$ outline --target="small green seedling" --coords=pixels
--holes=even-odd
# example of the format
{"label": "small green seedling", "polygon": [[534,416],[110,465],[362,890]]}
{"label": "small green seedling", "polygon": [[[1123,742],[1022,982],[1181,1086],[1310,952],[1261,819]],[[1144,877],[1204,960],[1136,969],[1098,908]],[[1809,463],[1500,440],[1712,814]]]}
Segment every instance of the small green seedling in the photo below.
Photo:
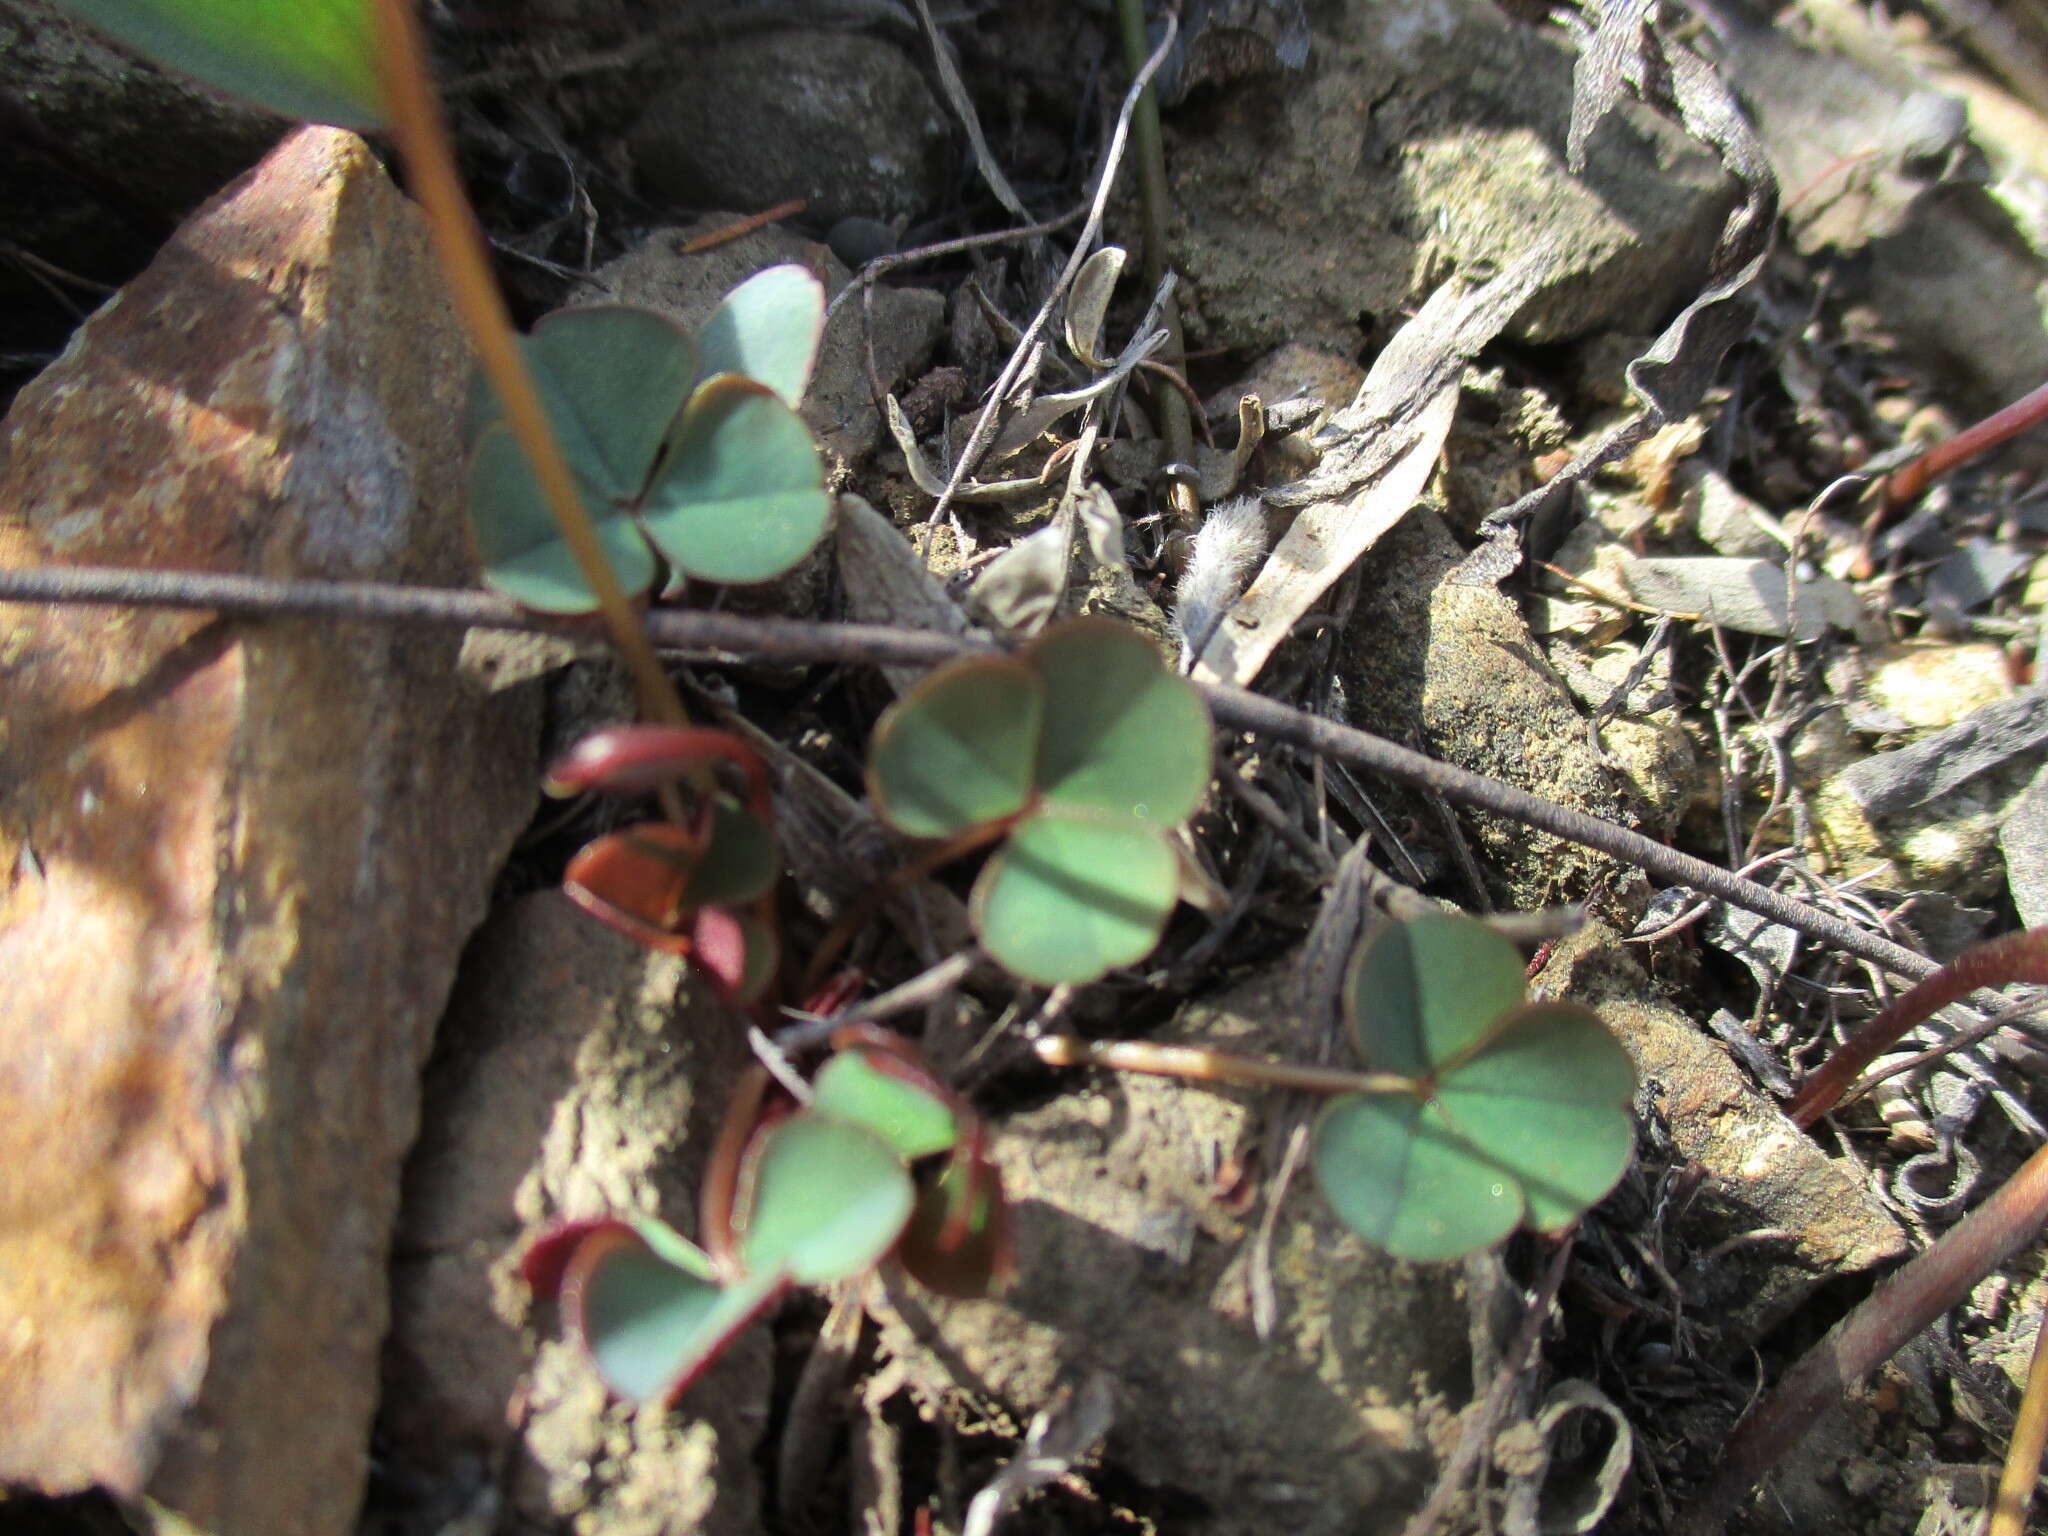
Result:
{"label": "small green seedling", "polygon": [[377,63],[376,28],[369,0],[60,0],[68,9],[150,58],[284,115],[361,129],[380,126],[387,116]]}
{"label": "small green seedling", "polygon": [[[556,312],[542,319],[524,345],[544,403],[619,583],[631,596],[647,592],[658,574],[657,550],[676,574],[732,585],[768,581],[793,567],[817,545],[830,518],[818,451],[795,408],[809,379],[823,327],[823,287],[804,267],[785,264],[760,272],[730,292],[694,339],[660,314],[623,305],[599,305]],[[480,384],[473,400],[469,508],[487,585],[538,611],[582,614],[598,606],[489,388]]]}
{"label": "small green seedling", "polygon": [[1041,984],[1082,983],[1143,958],[1156,944],[1178,897],[1181,875],[1174,834],[1196,808],[1209,783],[1212,729],[1204,702],[1141,632],[1111,619],[1083,618],[1052,626],[1016,655],[966,658],[925,677],[884,714],[874,731],[868,767],[872,799],[883,821],[902,834],[967,847],[1004,838],[976,882],[971,903],[973,925],[991,956],[1018,977]]}
{"label": "small green seedling", "polygon": [[[767,1100],[768,1074],[756,1067],[738,1090],[705,1185],[701,1220],[709,1251],[647,1216],[572,1224],[542,1239],[526,1255],[523,1271],[537,1296],[559,1298],[569,1332],[589,1354],[606,1384],[624,1398],[672,1401],[703,1373],[735,1336],[792,1285],[831,1285],[864,1273],[893,1253],[920,1281],[948,1295],[984,1295],[1008,1278],[1009,1216],[979,1122],[908,1044],[882,1030],[853,1026],[834,1035],[835,1052],[814,1078],[809,1105]],[[938,1178],[918,1181],[910,1165],[944,1154],[949,1159]]]}
{"label": "small green seedling", "polygon": [[1629,1106],[1637,1083],[1631,1058],[1591,1010],[1573,1002],[1528,1002],[1522,961],[1508,940],[1476,920],[1446,915],[1390,926],[1361,947],[1347,975],[1344,1004],[1354,1043],[1369,1067],[1410,1079],[1404,1091],[1340,1096],[1326,1106],[1315,1127],[1310,1159],[1320,1187],[1342,1221],[1399,1257],[1422,1260],[1456,1258],[1491,1246],[1522,1225],[1541,1232],[1562,1229],[1610,1191],[1627,1166],[1634,1143]]}
{"label": "small green seedling", "polygon": [[641,823],[596,839],[571,858],[562,885],[572,902],[619,932],[654,950],[686,956],[727,1001],[745,1003],[760,997],[774,974],[779,952],[770,899],[778,874],[772,797],[765,768],[751,749],[729,732],[702,728],[635,725],[606,728],[586,738],[549,773],[543,788],[552,795],[646,793],[723,762],[745,776],[744,795],[717,788],[698,794],[695,809],[682,820]]}
{"label": "small green seedling", "polygon": [[1290,1087],[1334,1095],[1316,1122],[1310,1162],[1325,1197],[1344,1224],[1398,1257],[1420,1261],[1458,1258],[1488,1248],[1521,1226],[1551,1232],[1567,1226],[1611,1190],[1628,1164],[1633,1140],[1629,1107],[1636,1081],[1631,1059],[1592,1011],[1574,1003],[1527,1001],[1520,958],[1508,940],[1476,920],[1445,914],[1386,927],[1362,945],[1346,975],[1344,1004],[1355,1045],[1373,1071],[1358,1073],[1275,1064],[1198,1049],[1053,1037],[1038,1042],[1041,1056],[1056,1065],[1088,1063],[1138,1071]]}

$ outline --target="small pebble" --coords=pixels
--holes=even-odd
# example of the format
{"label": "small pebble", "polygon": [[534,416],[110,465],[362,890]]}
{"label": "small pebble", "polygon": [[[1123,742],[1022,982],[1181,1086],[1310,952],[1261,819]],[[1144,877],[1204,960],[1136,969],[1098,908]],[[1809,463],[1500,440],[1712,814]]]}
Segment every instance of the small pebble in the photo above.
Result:
{"label": "small pebble", "polygon": [[827,245],[838,258],[850,268],[857,269],[877,258],[895,253],[899,247],[897,232],[886,222],[859,215],[849,215],[833,225],[826,238]]}

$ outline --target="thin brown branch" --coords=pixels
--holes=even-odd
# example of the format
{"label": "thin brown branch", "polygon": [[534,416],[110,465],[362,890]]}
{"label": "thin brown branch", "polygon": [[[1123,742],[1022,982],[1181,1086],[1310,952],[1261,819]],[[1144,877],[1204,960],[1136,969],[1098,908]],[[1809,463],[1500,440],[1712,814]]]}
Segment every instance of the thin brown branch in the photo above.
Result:
{"label": "thin brown branch", "polygon": [[[1670,884],[1688,887],[1763,916],[1914,982],[1940,969],[1927,957],[1752,881],[1616,825],[1547,801],[1511,786],[1244,690],[1218,685],[1199,685],[1217,722],[1365,768],[1600,851]],[[364,583],[326,583],[233,576],[74,567],[0,571],[0,602],[166,606],[251,618],[291,614],[592,636],[590,621],[537,616],[491,594]],[[688,653],[791,661],[933,666],[987,647],[945,636],[877,626],[662,610],[646,614],[644,625],[659,646]]]}
{"label": "thin brown branch", "polygon": [[777,221],[801,214],[807,207],[807,199],[797,198],[782,202],[762,211],[742,217],[711,232],[680,242],[677,247],[678,254],[688,255],[701,253],[738,239]]}
{"label": "thin brown branch", "polygon": [[1447,799],[1507,817],[1642,868],[1660,880],[1714,896],[1916,981],[1937,971],[1935,961],[1757,883],[1611,823],[1538,798],[1512,786],[1430,758],[1379,737],[1311,715],[1244,690],[1218,685],[1201,685],[1216,718],[1223,723],[1353,763],[1444,795]]}

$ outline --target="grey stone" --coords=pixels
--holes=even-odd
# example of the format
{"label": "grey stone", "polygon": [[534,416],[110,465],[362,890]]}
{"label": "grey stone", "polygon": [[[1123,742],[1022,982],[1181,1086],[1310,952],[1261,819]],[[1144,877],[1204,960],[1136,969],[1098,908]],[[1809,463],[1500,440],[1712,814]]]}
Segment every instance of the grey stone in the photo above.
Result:
{"label": "grey stone", "polygon": [[[1361,589],[1376,595],[1373,604],[1360,604],[1339,655],[1356,723],[1398,741],[1418,743],[1433,755],[1605,819],[1635,824],[1641,812],[1589,742],[1585,719],[1512,602],[1492,587],[1460,586],[1443,580],[1463,554],[1439,517],[1419,509],[1399,522],[1360,562]],[[1474,836],[1481,863],[1498,880],[1497,896],[1510,908],[1525,909],[1582,897],[1598,877],[1617,875],[1614,863],[1573,843],[1482,812],[1460,811],[1460,823]],[[1436,810],[1417,800],[1411,810],[1423,835],[1440,824]]]}
{"label": "grey stone", "polygon": [[2009,893],[2024,926],[2035,927],[2048,922],[2048,768],[2043,768],[2032,780],[2025,791],[2011,803],[1999,832],[1999,847],[2004,859]]}
{"label": "grey stone", "polygon": [[1536,983],[1539,995],[1566,995],[1595,1008],[1633,1054],[1642,1080],[1653,1088],[1679,1154],[1700,1164],[1711,1178],[1703,1198],[1678,1223],[1689,1244],[1702,1253],[1745,1231],[1779,1228],[1792,1236],[1757,1252],[1752,1262],[1705,1263],[1684,1275],[1689,1308],[1715,1319],[1735,1337],[1751,1339],[1784,1318],[1821,1284],[1904,1256],[1906,1236],[1872,1196],[1854,1167],[1833,1161],[1744,1078],[1727,1056],[1689,1018],[1659,1000],[1648,978],[1612,930],[1592,922],[1557,945]]}
{"label": "grey stone", "polygon": [[1174,254],[1190,280],[1189,321],[1205,345],[1271,346],[1287,339],[1355,354],[1361,310],[1377,319],[1369,339],[1448,276],[1506,266],[1540,241],[1555,265],[1509,329],[1516,339],[1555,342],[1611,327],[1646,330],[1695,288],[1736,194],[1714,160],[1649,111],[1631,105],[1595,135],[1583,176],[1566,171],[1563,148],[1571,98],[1571,52],[1556,38],[1508,20],[1478,0],[1351,0],[1324,16],[1306,72],[1279,80],[1238,82],[1202,112],[1171,118],[1167,159],[1175,209]]}
{"label": "grey stone", "polygon": [[[1814,51],[1768,26],[1742,28],[1729,58],[1733,81],[1755,113],[1759,132],[1788,197],[1799,195],[1788,222],[1802,251],[1829,246],[1865,252],[1867,296],[1905,346],[1935,364],[1973,412],[1988,412],[2016,399],[2048,376],[2048,340],[2039,299],[2040,251],[2021,220],[1972,174],[1949,178],[1913,157],[1914,141],[1928,122],[1929,93],[1891,43],[1862,39],[1854,57]],[[2023,440],[2013,451],[2039,460],[2040,448]],[[1973,154],[1967,133],[1956,148]]]}
{"label": "grey stone", "polygon": [[829,225],[854,214],[884,221],[920,213],[935,201],[942,186],[949,134],[945,119],[909,57],[881,40],[838,32],[787,31],[744,38],[694,52],[680,61],[671,83],[650,104],[628,140],[644,195],[683,208],[760,208],[803,197],[809,218]]}
{"label": "grey stone", "polygon": [[1681,505],[1699,538],[1718,555],[1735,558],[1783,558],[1788,545],[1773,534],[1776,521],[1765,509],[1739,491],[1719,472],[1700,464],[1687,464],[1680,469]]}
{"label": "grey stone", "polygon": [[1863,626],[1860,600],[1846,583],[1819,573],[1806,574],[1795,584],[1788,579],[1782,550],[1776,559],[1717,557],[1623,557],[1619,567],[1631,595],[1645,605],[1671,613],[1695,615],[1742,633],[1815,640],[1833,627],[1854,632]]}
{"label": "grey stone", "polygon": [[1868,815],[1878,817],[1893,815],[1929,803],[2022,753],[2033,754],[2048,746],[2048,691],[2031,690],[1981,707],[1958,723],[1907,748],[1871,756],[1841,773],[1840,783]]}
{"label": "grey stone", "polygon": [[[1998,838],[2012,802],[2028,785],[2040,765],[2039,756],[2026,753],[1978,773],[1946,792],[1889,814],[1869,815],[1846,785],[1846,771],[1822,782],[1812,797],[1813,826],[1830,873],[1843,879],[1863,875],[1896,889],[1941,890],[1962,901],[1983,903],[1997,900],[2006,873],[1998,852]],[[1871,873],[1876,866],[1888,863],[1891,867]]]}

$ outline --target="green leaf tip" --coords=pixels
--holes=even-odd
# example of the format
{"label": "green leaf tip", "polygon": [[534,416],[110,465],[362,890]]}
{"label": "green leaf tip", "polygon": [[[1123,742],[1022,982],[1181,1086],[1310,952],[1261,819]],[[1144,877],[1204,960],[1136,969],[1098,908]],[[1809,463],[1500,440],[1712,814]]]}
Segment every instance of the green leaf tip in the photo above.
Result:
{"label": "green leaf tip", "polygon": [[1046,703],[1037,761],[1037,783],[1048,800],[1065,807],[1124,814],[1141,823],[1174,829],[1193,814],[1209,784],[1213,738],[1206,706],[1187,681],[1168,668],[1151,639],[1129,625],[1109,618],[1087,617],[1049,627],[1024,651],[1024,658],[1045,683]]}
{"label": "green leaf tip", "polygon": [[726,373],[701,384],[669,435],[664,460],[646,494],[642,519],[652,541],[679,570],[698,579],[729,584],[765,583],[793,568],[814,549],[829,525],[832,507],[819,454],[802,419],[768,385]]}
{"label": "green leaf tip", "polygon": [[877,1135],[903,1159],[912,1160],[951,1149],[959,1138],[959,1121],[950,1104],[930,1087],[919,1081],[902,1062],[880,1051],[853,1049],[840,1051],[820,1069],[814,1082],[813,1112],[859,1125]]}
{"label": "green leaf tip", "polygon": [[679,1235],[643,1218],[632,1223],[597,1223],[577,1241],[560,1278],[560,1302],[571,1333],[583,1346],[608,1389],[632,1401],[672,1400],[691,1385],[741,1331],[769,1305],[787,1283],[775,1276],[748,1277],[723,1285],[713,1278],[708,1259]]}
{"label": "green leaf tip", "polygon": [[[484,430],[471,460],[468,506],[486,585],[530,609],[543,613],[578,614],[595,612],[600,604],[555,520],[551,506],[532,473],[525,452],[507,425],[499,421]],[[656,562],[637,526],[626,512],[585,480],[582,486],[584,503],[618,582],[629,597],[645,594],[657,576]]]}
{"label": "green leaf tip", "polygon": [[282,115],[357,129],[376,128],[385,121],[387,109],[377,61],[376,28],[370,0],[58,0],[62,6],[148,58]]}
{"label": "green leaf tip", "polygon": [[1413,1092],[1349,1095],[1333,1100],[1316,1123],[1311,1164],[1331,1207],[1353,1230],[1401,1258],[1449,1260],[1490,1247],[1521,1225],[1546,1232],[1564,1227],[1611,1191],[1625,1170],[1634,1144],[1629,1106],[1637,1080],[1630,1055],[1591,1010],[1570,1002],[1527,1003],[1519,958],[1506,940],[1473,919],[1445,915],[1387,927],[1365,943],[1351,966],[1346,994],[1355,1039],[1369,1066],[1415,1079]]}
{"label": "green leaf tip", "polygon": [[941,668],[910,689],[878,722],[868,754],[871,797],[884,821],[906,836],[949,839],[1008,821],[1007,840],[982,871],[970,910],[978,934],[993,957],[1018,977],[1044,985],[1086,982],[1141,959],[1155,947],[1177,900],[1180,868],[1172,837],[1201,803],[1211,772],[1211,728],[1206,706],[1190,684],[1171,670],[1149,637],[1120,621],[1092,616],[1054,624],[1014,657],[970,657]]}
{"label": "green leaf tip", "polygon": [[1033,793],[1034,765],[1044,705],[1044,687],[1029,665],[1010,657],[971,658],[940,668],[917,682],[878,722],[870,743],[868,776],[871,798],[884,821],[906,836],[948,838],[1022,812]]}
{"label": "green leaf tip", "polygon": [[970,913],[992,957],[1018,977],[1042,985],[1081,984],[1143,959],[1155,947],[1179,894],[1179,862],[1172,844],[1159,830],[1127,818],[1048,805],[1021,820],[1005,845],[985,866],[970,903]]}
{"label": "green leaf tip", "polygon": [[810,270],[797,264],[783,264],[758,272],[728,293],[698,333],[701,380],[728,373],[745,376],[763,384],[793,409],[799,405],[812,374],[824,328],[826,307],[824,286]]}

